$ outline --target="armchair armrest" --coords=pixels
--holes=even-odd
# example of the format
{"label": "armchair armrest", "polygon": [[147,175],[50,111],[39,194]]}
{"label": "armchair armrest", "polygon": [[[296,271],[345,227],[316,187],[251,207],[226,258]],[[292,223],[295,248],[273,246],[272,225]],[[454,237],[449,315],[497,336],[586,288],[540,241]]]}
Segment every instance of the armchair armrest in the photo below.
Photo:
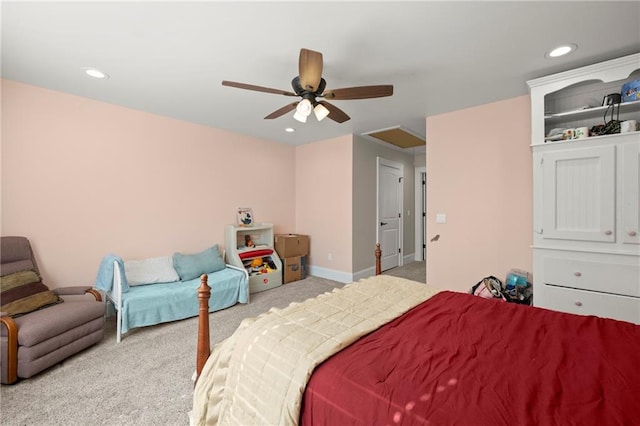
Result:
{"label": "armchair armrest", "polygon": [[17,379],[17,352],[18,328],[13,318],[4,312],[0,312],[0,324],[6,328],[7,336],[7,384],[14,383]]}
{"label": "armchair armrest", "polygon": [[100,292],[96,290],[89,286],[75,286],[71,287],[65,287],[53,289],[56,294],[60,296],[69,295],[82,295],[87,293],[91,294],[95,297],[96,301],[102,301],[102,296]]}

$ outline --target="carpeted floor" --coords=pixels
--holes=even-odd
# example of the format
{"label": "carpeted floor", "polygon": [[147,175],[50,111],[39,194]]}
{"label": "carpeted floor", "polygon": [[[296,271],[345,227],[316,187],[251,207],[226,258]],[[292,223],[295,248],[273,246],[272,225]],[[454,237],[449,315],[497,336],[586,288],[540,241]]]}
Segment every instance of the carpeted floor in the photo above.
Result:
{"label": "carpeted floor", "polygon": [[[197,318],[131,330],[118,345],[115,341],[115,316],[107,320],[104,338],[102,342],[34,377],[9,386],[3,385],[0,389],[0,424],[7,425],[188,425],[187,413],[191,410],[193,383],[191,377],[195,368]],[[284,307],[292,302],[305,300],[343,285],[337,282],[315,277],[307,277],[307,279],[252,295],[250,304],[236,306],[210,314],[212,344],[218,342],[229,336],[244,318],[258,315],[272,307]],[[425,262],[412,262],[405,266],[388,271],[388,274],[425,282]]]}
{"label": "carpeted floor", "polygon": [[386,274],[400,277],[405,278],[424,283],[426,283],[426,265],[425,261],[417,262],[416,260],[415,262],[411,262],[401,267],[396,268],[383,272]]}

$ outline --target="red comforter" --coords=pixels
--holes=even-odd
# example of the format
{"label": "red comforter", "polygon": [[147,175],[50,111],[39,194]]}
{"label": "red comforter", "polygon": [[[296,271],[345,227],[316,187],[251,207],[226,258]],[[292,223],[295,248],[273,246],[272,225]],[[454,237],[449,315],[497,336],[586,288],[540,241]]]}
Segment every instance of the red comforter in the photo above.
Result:
{"label": "red comforter", "polygon": [[333,356],[314,371],[304,396],[301,417],[302,425],[535,425],[640,425],[640,326],[620,321],[573,315],[485,299],[459,293],[441,292],[412,310]]}

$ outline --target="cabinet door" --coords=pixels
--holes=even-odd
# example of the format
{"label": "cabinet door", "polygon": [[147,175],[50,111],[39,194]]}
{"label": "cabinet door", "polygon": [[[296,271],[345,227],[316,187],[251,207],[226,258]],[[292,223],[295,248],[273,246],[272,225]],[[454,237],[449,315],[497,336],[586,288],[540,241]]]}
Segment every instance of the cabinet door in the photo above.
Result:
{"label": "cabinet door", "polygon": [[611,145],[549,152],[543,155],[543,238],[603,242],[615,242],[616,233],[615,224],[615,146]]}
{"label": "cabinet door", "polygon": [[621,227],[622,235],[622,242],[630,244],[640,244],[640,171],[640,142],[635,143],[626,144],[621,147],[622,151],[622,168],[621,197],[622,219]]}

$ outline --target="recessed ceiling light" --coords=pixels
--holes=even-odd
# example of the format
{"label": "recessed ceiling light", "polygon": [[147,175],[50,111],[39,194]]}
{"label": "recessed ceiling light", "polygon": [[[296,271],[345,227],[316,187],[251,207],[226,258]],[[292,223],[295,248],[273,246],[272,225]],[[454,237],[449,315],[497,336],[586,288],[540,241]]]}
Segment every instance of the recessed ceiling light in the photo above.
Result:
{"label": "recessed ceiling light", "polygon": [[285,128],[285,131],[291,133],[291,132],[295,132],[295,129],[293,128],[288,127],[290,128]]}
{"label": "recessed ceiling light", "polygon": [[576,50],[577,49],[577,45],[573,44],[566,44],[559,46],[548,52],[545,56],[548,57],[553,58],[562,56],[570,53]]}
{"label": "recessed ceiling light", "polygon": [[83,70],[88,76],[99,79],[105,79],[109,78],[109,75],[95,68],[85,67],[84,66]]}

